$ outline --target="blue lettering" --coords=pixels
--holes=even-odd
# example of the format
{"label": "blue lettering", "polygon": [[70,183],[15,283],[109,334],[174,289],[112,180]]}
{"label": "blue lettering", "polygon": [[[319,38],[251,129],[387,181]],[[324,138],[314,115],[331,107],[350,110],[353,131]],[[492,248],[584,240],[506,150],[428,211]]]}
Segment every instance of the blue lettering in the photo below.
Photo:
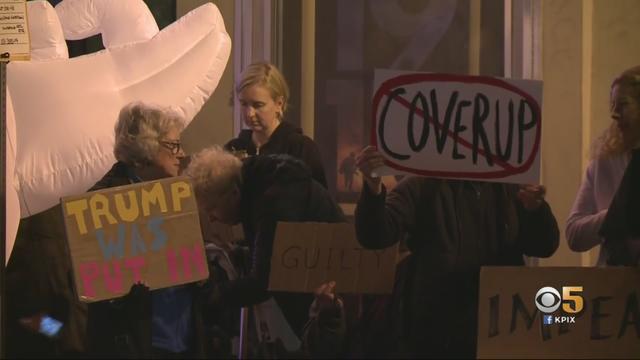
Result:
{"label": "blue lettering", "polygon": [[103,256],[104,260],[110,260],[112,257],[120,259],[124,258],[124,248],[125,228],[125,224],[118,224],[118,230],[117,241],[105,240],[104,229],[96,229],[96,234]]}
{"label": "blue lettering", "polygon": [[150,219],[147,225],[149,230],[153,233],[155,237],[151,247],[153,251],[157,251],[161,249],[166,246],[168,238],[166,234],[159,226],[164,222],[164,218],[160,217],[155,217]]}

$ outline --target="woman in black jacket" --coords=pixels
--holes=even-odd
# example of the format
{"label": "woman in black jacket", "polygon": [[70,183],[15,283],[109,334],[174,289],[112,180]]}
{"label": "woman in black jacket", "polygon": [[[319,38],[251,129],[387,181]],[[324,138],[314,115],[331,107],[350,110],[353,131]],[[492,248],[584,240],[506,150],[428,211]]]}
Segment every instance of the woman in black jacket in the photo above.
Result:
{"label": "woman in black jacket", "polygon": [[281,73],[274,65],[266,63],[255,63],[250,65],[243,71],[242,78],[235,88],[239,100],[243,120],[248,129],[242,130],[237,137],[226,144],[225,149],[237,153],[241,153],[251,156],[259,154],[288,154],[303,161],[311,169],[312,177],[326,188],[327,182],[318,147],[312,139],[304,135],[301,129],[283,120],[288,105],[289,89],[285,79]]}

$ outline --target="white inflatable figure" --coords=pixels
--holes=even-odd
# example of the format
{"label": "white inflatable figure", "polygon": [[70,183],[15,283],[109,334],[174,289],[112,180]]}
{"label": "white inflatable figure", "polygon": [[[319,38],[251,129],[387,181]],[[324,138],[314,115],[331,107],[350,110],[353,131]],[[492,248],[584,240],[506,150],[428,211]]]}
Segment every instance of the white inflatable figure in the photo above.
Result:
{"label": "white inflatable figure", "polygon": [[[55,9],[62,24],[65,38],[69,40],[79,40],[101,34],[104,48],[111,48],[136,42],[149,40],[160,31],[151,12],[143,1],[101,0],[66,0],[56,5]],[[105,22],[101,19],[116,19],[118,20]]]}
{"label": "white inflatable figure", "polygon": [[[20,217],[27,217],[55,206],[61,197],[84,192],[105,174],[115,161],[113,154],[113,129],[119,110],[128,102],[139,100],[173,108],[190,122],[215,89],[222,75],[230,54],[231,40],[226,32],[221,14],[215,5],[208,3],[192,11],[159,32],[156,23],[142,0],[64,0],[53,9],[46,1],[29,1],[28,6],[30,35],[33,46],[41,46],[42,52],[30,61],[9,63],[7,67],[7,82],[13,112],[6,117],[15,120],[15,136],[8,132],[8,143],[13,144],[15,152],[14,188],[7,192],[9,197],[17,192]],[[66,35],[75,39],[101,32],[106,50],[69,59],[64,41],[60,36],[63,28]],[[17,224],[15,215],[19,209],[7,207],[8,228]],[[62,27],[51,17],[57,11]],[[46,12],[37,16],[31,13]]]}
{"label": "white inflatable figure", "polygon": [[6,166],[5,170],[6,176],[6,220],[5,243],[5,266],[10,256],[14,245],[20,218],[20,207],[18,197],[15,186],[15,180],[14,176],[15,172],[15,120],[13,116],[12,106],[9,93],[7,95],[7,131],[6,152],[5,156],[6,162]]}
{"label": "white inflatable figure", "polygon": [[[28,24],[30,35],[31,57],[32,61],[51,59],[68,59],[68,51],[59,18],[51,5],[45,1],[29,1],[27,5],[29,20]],[[15,176],[16,130],[15,119],[10,92],[7,92],[7,120],[6,185],[6,220],[5,265],[8,260],[12,251],[20,219],[20,205],[17,192],[17,180]]]}

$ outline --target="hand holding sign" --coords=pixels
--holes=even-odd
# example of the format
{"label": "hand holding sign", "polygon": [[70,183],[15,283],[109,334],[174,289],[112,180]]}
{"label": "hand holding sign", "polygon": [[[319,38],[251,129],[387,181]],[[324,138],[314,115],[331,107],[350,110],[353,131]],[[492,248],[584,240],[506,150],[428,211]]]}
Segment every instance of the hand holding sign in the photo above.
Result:
{"label": "hand holding sign", "polygon": [[546,187],[542,185],[521,185],[520,189],[518,193],[518,198],[526,209],[532,211],[537,210],[540,206],[544,200],[546,192]]}
{"label": "hand holding sign", "polygon": [[321,285],[317,288],[314,291],[315,298],[318,312],[331,311],[340,311],[343,307],[343,303],[341,299],[335,293],[336,281],[331,281]]}
{"label": "hand holding sign", "polygon": [[379,176],[375,176],[374,170],[383,166],[384,166],[384,158],[380,152],[378,152],[377,148],[373,146],[366,146],[356,157],[356,165],[358,169],[362,174],[364,179],[371,191],[379,195],[382,189],[381,184],[381,179]]}

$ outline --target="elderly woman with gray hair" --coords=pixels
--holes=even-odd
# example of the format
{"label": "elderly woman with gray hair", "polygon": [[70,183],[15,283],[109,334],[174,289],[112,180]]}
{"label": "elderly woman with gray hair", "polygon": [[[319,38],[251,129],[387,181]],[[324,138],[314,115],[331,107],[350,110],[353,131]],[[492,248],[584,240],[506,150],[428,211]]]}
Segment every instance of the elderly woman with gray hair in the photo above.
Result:
{"label": "elderly woman with gray hair", "polygon": [[[133,285],[130,293],[120,299],[89,304],[88,320],[90,355],[102,357],[180,358],[204,357],[202,333],[202,304],[204,296],[199,285],[191,284],[150,291],[143,284]],[[180,135],[185,126],[184,118],[171,110],[137,102],[126,105],[121,111],[115,129],[115,139],[114,154],[117,161],[104,177],[92,187],[91,191],[117,186],[159,179],[178,175],[184,153],[181,148]]]}
{"label": "elderly woman with gray hair", "polygon": [[[307,294],[277,292],[269,293],[268,288],[270,264],[277,221],[304,222],[344,222],[345,218],[341,210],[324,187],[312,177],[311,171],[303,162],[288,155],[263,155],[247,158],[242,161],[219,147],[212,147],[194,155],[185,173],[193,179],[195,193],[200,207],[212,219],[228,224],[241,223],[251,251],[250,273],[239,279],[216,285],[209,302],[231,307],[257,305],[273,297],[290,328],[278,334],[273,328],[268,329],[272,340],[281,339],[287,351],[292,352],[290,344],[299,343],[314,295]],[[275,347],[268,356],[285,356],[284,349]],[[252,357],[266,354],[247,354]],[[299,340],[291,340],[293,335]]]}

